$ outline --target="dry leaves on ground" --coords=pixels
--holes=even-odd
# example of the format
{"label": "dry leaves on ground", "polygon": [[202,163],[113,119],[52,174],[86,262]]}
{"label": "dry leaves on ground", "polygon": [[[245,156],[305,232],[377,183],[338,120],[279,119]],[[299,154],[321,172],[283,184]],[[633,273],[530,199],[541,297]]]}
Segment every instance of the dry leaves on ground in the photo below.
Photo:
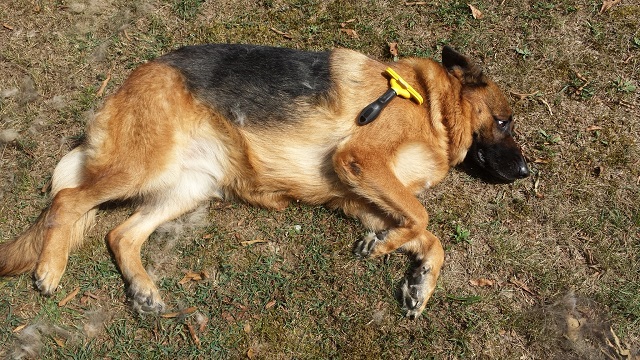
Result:
{"label": "dry leaves on ground", "polygon": [[472,286],[485,287],[494,285],[494,281],[489,279],[481,278],[477,279],[471,279],[469,282]]}
{"label": "dry leaves on ground", "polygon": [[397,42],[392,42],[388,44],[389,48],[389,51],[392,56],[394,61],[398,61],[399,57],[398,44]]}
{"label": "dry leaves on ground", "polygon": [[482,12],[477,8],[474,6],[470,4],[468,4],[469,8],[471,9],[472,15],[474,19],[482,19],[484,16]]}
{"label": "dry leaves on ground", "polygon": [[340,31],[355,39],[359,39],[359,37],[355,29],[347,28],[346,26],[351,23],[355,22],[355,19],[350,19],[340,24]]}
{"label": "dry leaves on ground", "polygon": [[604,0],[601,7],[600,12],[601,14],[607,11],[613,7],[621,2],[621,0]]}
{"label": "dry leaves on ground", "polygon": [[189,282],[194,281],[198,281],[203,280],[209,278],[209,274],[205,271],[195,272],[189,270],[185,275],[178,283],[178,284],[183,285]]}

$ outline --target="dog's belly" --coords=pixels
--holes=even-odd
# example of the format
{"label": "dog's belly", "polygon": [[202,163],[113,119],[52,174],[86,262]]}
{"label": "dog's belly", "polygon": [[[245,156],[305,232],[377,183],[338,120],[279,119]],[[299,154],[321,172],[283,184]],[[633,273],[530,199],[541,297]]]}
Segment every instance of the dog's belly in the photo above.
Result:
{"label": "dog's belly", "polygon": [[337,177],[333,165],[332,157],[337,145],[343,137],[342,132],[316,128],[305,131],[290,130],[282,133],[275,132],[245,133],[248,145],[248,150],[255,177],[252,191],[275,194],[290,200],[298,200],[311,204],[323,204],[344,194],[344,187]]}
{"label": "dog's belly", "polygon": [[272,151],[264,152],[256,156],[259,163],[257,180],[259,188],[268,192],[279,193],[291,199],[313,204],[325,203],[339,194],[338,188],[339,182],[332,165],[332,149],[322,145],[304,145],[292,144],[288,146],[275,146]]}

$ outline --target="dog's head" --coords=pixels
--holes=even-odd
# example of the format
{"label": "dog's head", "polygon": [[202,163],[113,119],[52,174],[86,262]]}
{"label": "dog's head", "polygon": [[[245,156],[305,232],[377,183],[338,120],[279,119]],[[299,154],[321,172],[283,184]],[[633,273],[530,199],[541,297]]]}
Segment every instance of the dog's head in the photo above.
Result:
{"label": "dog's head", "polygon": [[469,101],[472,107],[471,116],[471,122],[473,130],[473,142],[467,154],[467,158],[471,157],[479,167],[498,180],[509,182],[529,176],[529,170],[520,148],[513,138],[514,123],[511,109],[505,96],[495,83],[486,77],[478,66],[474,65],[464,56],[449,47],[444,47],[442,53],[443,66],[462,83],[462,96]]}

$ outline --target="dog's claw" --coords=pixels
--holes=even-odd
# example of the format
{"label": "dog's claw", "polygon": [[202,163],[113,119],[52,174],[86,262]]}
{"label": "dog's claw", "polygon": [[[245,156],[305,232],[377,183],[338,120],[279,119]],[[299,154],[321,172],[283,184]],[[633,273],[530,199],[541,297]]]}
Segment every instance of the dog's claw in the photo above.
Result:
{"label": "dog's claw", "polygon": [[386,231],[377,232],[370,232],[362,239],[356,242],[354,245],[353,254],[359,257],[365,258],[370,256],[375,246],[385,238],[387,233]]}

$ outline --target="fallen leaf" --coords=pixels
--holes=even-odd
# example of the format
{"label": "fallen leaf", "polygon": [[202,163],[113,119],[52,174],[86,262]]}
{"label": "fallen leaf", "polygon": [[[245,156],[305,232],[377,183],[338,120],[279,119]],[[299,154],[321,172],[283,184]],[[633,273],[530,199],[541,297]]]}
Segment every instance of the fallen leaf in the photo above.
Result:
{"label": "fallen leaf", "polygon": [[183,285],[189,282],[194,281],[199,281],[205,279],[209,277],[206,271],[197,272],[189,271],[185,274],[185,275],[178,283],[178,284]]}
{"label": "fallen leaf", "polygon": [[202,239],[209,239],[213,238],[213,234],[206,234],[202,236]]}
{"label": "fallen leaf", "polygon": [[471,9],[472,15],[474,19],[482,19],[484,15],[483,14],[479,9],[474,6],[470,4],[468,4],[469,8]]}
{"label": "fallen leaf", "polygon": [[270,30],[282,36],[287,39],[292,39],[292,36],[289,34],[281,31],[277,29],[272,27]]}
{"label": "fallen leaf", "polygon": [[188,323],[186,325],[188,329],[190,335],[193,341],[197,348],[200,348],[201,344],[201,343],[192,325]]}
{"label": "fallen leaf", "polygon": [[616,352],[622,357],[620,358],[624,358],[628,359],[631,355],[631,351],[629,345],[625,343],[625,348],[622,347],[622,344],[619,338],[615,333],[612,327],[610,327],[610,332],[612,335],[614,339]]}
{"label": "fallen leaf", "polygon": [[523,100],[527,98],[532,96],[536,96],[539,92],[540,91],[536,91],[532,93],[518,93],[511,91],[510,93],[514,96],[518,98],[519,100]]}
{"label": "fallen leaf", "polygon": [[223,311],[221,315],[223,319],[224,319],[229,323],[235,322],[235,320],[233,316],[228,312],[225,311],[224,313]]}
{"label": "fallen leaf", "polygon": [[90,292],[86,291],[85,293],[84,291],[84,295],[90,298],[92,298],[96,300],[100,299],[99,298],[98,296]]}
{"label": "fallen leaf", "polygon": [[593,125],[588,127],[587,126],[586,131],[591,131],[602,130],[603,128],[601,126]]}
{"label": "fallen leaf", "polygon": [[392,56],[394,61],[397,61],[399,57],[398,45],[397,42],[393,42],[388,44],[389,46],[389,51]]}
{"label": "fallen leaf", "polygon": [[265,306],[265,309],[269,309],[273,307],[274,305],[275,307],[276,301],[277,300],[273,300],[269,301]]}
{"label": "fallen leaf", "polygon": [[489,279],[479,278],[481,279],[473,279],[469,281],[472,286],[480,286],[478,287],[492,286],[494,285],[494,281]]}
{"label": "fallen leaf", "polygon": [[28,325],[25,324],[17,326],[14,330],[11,331],[14,333],[15,333],[19,332],[27,326]]}
{"label": "fallen leaf", "polygon": [[249,359],[253,359],[256,355],[256,350],[255,352],[254,348],[249,348],[247,351],[247,356]]}
{"label": "fallen leaf", "polygon": [[128,33],[126,29],[125,30],[124,28],[123,33],[125,37],[128,41],[132,41],[132,40]]}
{"label": "fallen leaf", "polygon": [[553,117],[553,113],[550,105],[545,99],[541,98],[539,98],[538,101],[542,103],[546,106],[548,111],[551,117],[552,115]]}
{"label": "fallen leaf", "polygon": [[58,306],[61,307],[65,306],[65,305],[77,295],[80,289],[81,288],[76,288],[69,294],[58,303]]}
{"label": "fallen leaf", "polygon": [[416,1],[414,2],[405,2],[405,5],[409,6],[418,5],[426,5],[427,3],[428,2],[420,1]]}
{"label": "fallen leaf", "polygon": [[346,27],[347,24],[357,21],[355,20],[357,19],[353,18],[351,19],[350,19],[346,21],[341,23],[340,25],[342,28]]}
{"label": "fallen leaf", "polygon": [[252,327],[249,323],[245,323],[243,328],[244,332],[248,334],[251,333],[252,329]]}
{"label": "fallen leaf", "polygon": [[534,185],[533,190],[536,197],[541,199],[544,198],[544,194],[541,193],[539,189],[540,185],[540,178],[541,174],[542,173],[538,172],[536,177],[534,181]]}
{"label": "fallen leaf", "polygon": [[53,337],[53,339],[58,346],[60,347],[64,347],[65,345],[65,340],[57,337]]}
{"label": "fallen leaf", "polygon": [[190,307],[181,310],[177,312],[167,313],[161,314],[160,316],[164,318],[173,318],[193,313],[193,312],[197,311],[197,307]]}
{"label": "fallen leaf", "polygon": [[8,24],[7,23],[3,23],[2,26],[6,29],[10,30],[14,30],[14,28]]}
{"label": "fallen leaf", "polygon": [[111,79],[111,71],[110,69],[105,79],[102,83],[99,89],[96,94],[96,97],[102,97],[102,96],[107,85]]}
{"label": "fallen leaf", "polygon": [[545,164],[549,163],[551,161],[549,160],[540,158],[536,158],[534,161],[534,163]]}
{"label": "fallen leaf", "polygon": [[589,80],[585,78],[582,74],[577,71],[574,70],[576,77],[580,79],[581,81],[585,82],[589,82]]}
{"label": "fallen leaf", "polygon": [[621,2],[621,0],[604,0],[601,7],[600,12],[601,14],[607,11],[613,7],[614,6]]}
{"label": "fallen leaf", "polygon": [[254,240],[247,241],[243,241],[242,240],[241,245],[246,247],[247,246],[258,243],[266,243],[269,241],[262,239],[256,239]]}
{"label": "fallen leaf", "polygon": [[83,295],[80,300],[80,304],[82,305],[86,305],[89,301],[89,299],[93,299],[95,300],[99,299],[98,296],[87,291],[86,290],[83,294]]}
{"label": "fallen leaf", "polygon": [[345,33],[349,36],[355,39],[359,39],[359,37],[356,31],[357,30],[351,29],[342,28],[341,31]]}
{"label": "fallen leaf", "polygon": [[511,284],[515,285],[524,291],[530,294],[531,295],[536,296],[537,294],[533,291],[528,288],[527,285],[513,277],[510,281]]}

